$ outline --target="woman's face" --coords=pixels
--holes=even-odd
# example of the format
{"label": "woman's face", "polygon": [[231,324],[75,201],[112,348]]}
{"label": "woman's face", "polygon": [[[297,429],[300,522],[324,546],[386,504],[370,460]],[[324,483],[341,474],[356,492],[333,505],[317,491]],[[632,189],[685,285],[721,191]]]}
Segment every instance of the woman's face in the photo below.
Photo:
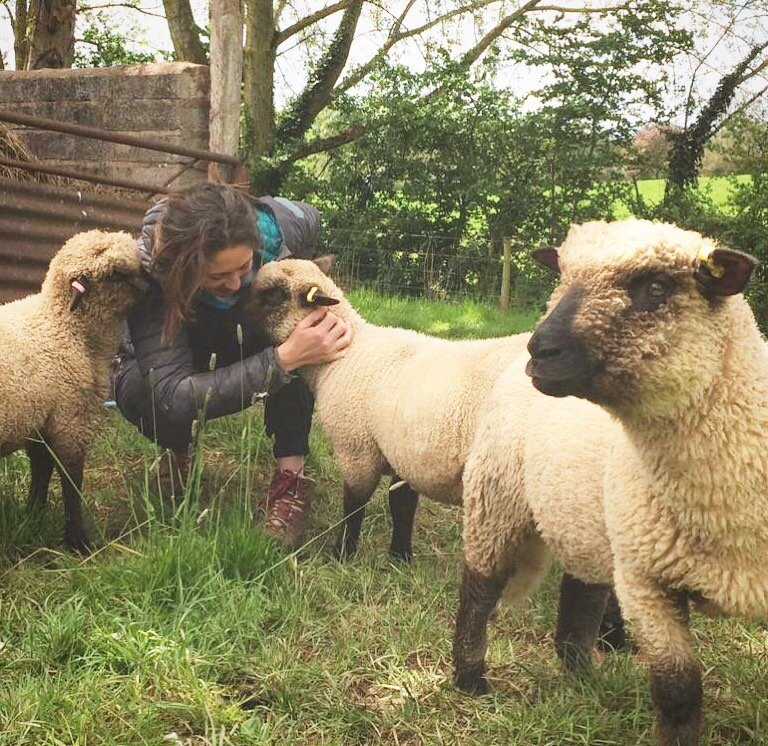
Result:
{"label": "woman's face", "polygon": [[239,245],[224,249],[217,253],[207,265],[204,279],[202,285],[203,289],[207,290],[219,296],[224,297],[230,296],[239,291],[241,287],[242,278],[250,272],[253,262],[253,248],[246,245]]}

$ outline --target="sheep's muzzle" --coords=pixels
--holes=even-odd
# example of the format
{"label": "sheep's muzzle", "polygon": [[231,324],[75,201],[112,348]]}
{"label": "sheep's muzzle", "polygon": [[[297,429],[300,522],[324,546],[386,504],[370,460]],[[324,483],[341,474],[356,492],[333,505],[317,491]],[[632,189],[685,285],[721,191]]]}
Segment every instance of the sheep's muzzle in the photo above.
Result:
{"label": "sheep's muzzle", "polygon": [[574,287],[569,290],[547,316],[538,325],[528,344],[528,348],[531,358],[527,364],[526,371],[536,389],[547,395],[558,397],[573,396],[589,399],[593,378],[597,367],[585,348],[573,331],[573,323],[586,293],[582,288]]}

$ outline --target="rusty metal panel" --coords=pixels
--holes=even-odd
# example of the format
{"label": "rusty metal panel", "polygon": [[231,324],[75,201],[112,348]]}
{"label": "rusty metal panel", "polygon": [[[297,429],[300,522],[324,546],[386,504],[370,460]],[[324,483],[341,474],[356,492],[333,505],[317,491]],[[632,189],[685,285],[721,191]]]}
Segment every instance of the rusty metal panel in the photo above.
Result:
{"label": "rusty metal panel", "polygon": [[0,180],[0,303],[18,298],[38,290],[50,258],[67,239],[79,232],[96,228],[107,230],[126,230],[134,235],[138,233],[143,215],[150,203],[143,200],[120,197],[106,191],[82,190],[71,187],[55,187],[31,181]]}

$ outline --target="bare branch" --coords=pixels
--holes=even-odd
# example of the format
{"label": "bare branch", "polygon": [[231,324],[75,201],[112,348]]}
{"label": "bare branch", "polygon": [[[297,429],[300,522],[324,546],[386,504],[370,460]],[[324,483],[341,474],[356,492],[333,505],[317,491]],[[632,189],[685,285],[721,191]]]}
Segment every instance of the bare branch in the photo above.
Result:
{"label": "bare branch", "polygon": [[287,28],[277,33],[276,40],[276,44],[279,45],[292,36],[306,28],[333,14],[349,7],[351,0],[342,0],[306,16]]}
{"label": "bare branch", "polygon": [[[391,31],[386,41],[367,63],[360,66],[344,79],[334,92],[334,98],[351,88],[367,76],[379,61],[384,58],[392,47],[397,43],[407,38],[411,38],[421,34],[439,24],[461,14],[480,9],[498,1],[499,0],[475,0],[467,5],[461,6],[422,25],[408,30],[395,33]],[[407,11],[414,4],[410,2],[405,11],[396,21],[392,29],[399,28],[403,22]]]}
{"label": "bare branch", "polygon": [[276,136],[277,141],[286,144],[303,137],[311,126],[319,112],[329,104],[336,83],[347,61],[354,35],[360,16],[364,0],[349,0],[349,5],[345,11],[334,37],[324,57],[311,76],[306,88],[292,104],[277,129]]}
{"label": "bare branch", "polygon": [[398,35],[405,19],[417,0],[409,0],[405,8],[399,17],[395,21],[390,29],[388,36],[390,38]]}
{"label": "bare branch", "polygon": [[78,6],[78,12],[91,11],[98,11],[107,8],[127,8],[148,16],[165,19],[165,15],[145,10],[136,5],[129,3],[115,2],[117,3],[107,3],[102,5]]}
{"label": "bare branch", "polygon": [[576,13],[587,14],[607,12],[613,12],[625,10],[629,10],[631,6],[628,3],[614,6],[594,7],[574,7],[552,6],[537,6],[536,11],[555,11],[561,13]]}
{"label": "bare branch", "polygon": [[275,8],[273,17],[275,22],[277,23],[288,4],[288,0],[278,0]]}
{"label": "bare branch", "polygon": [[536,9],[541,0],[530,0],[517,10],[504,18],[492,29],[472,48],[463,55],[460,62],[461,66],[466,68],[472,65],[491,45],[505,30],[511,26],[521,17],[526,13]]}
{"label": "bare branch", "polygon": [[748,109],[753,103],[764,95],[768,90],[768,84],[752,96],[748,100],[738,107],[730,114],[723,119],[712,131],[713,136],[718,132],[732,119]]}
{"label": "bare branch", "polygon": [[14,15],[11,8],[10,0],[2,0],[1,4],[5,9],[9,17],[12,29],[15,29],[15,23],[16,23]]}
{"label": "bare branch", "polygon": [[374,126],[353,125],[342,132],[332,136],[315,140],[301,145],[291,153],[288,159],[289,164],[302,159],[310,155],[331,150],[354,141],[375,128]]}

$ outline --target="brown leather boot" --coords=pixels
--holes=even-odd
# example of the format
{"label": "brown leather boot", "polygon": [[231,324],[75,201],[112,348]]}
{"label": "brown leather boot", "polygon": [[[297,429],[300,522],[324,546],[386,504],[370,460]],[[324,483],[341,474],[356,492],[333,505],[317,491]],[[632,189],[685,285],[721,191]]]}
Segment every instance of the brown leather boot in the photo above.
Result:
{"label": "brown leather boot", "polygon": [[173,496],[180,497],[184,495],[184,487],[189,476],[190,460],[189,451],[185,450],[170,450],[162,455],[157,467],[159,482],[159,488],[163,497],[168,498]]}
{"label": "brown leather boot", "polygon": [[290,551],[294,551],[302,545],[307,523],[311,489],[311,480],[296,472],[276,469],[268,491],[266,502],[266,531]]}

